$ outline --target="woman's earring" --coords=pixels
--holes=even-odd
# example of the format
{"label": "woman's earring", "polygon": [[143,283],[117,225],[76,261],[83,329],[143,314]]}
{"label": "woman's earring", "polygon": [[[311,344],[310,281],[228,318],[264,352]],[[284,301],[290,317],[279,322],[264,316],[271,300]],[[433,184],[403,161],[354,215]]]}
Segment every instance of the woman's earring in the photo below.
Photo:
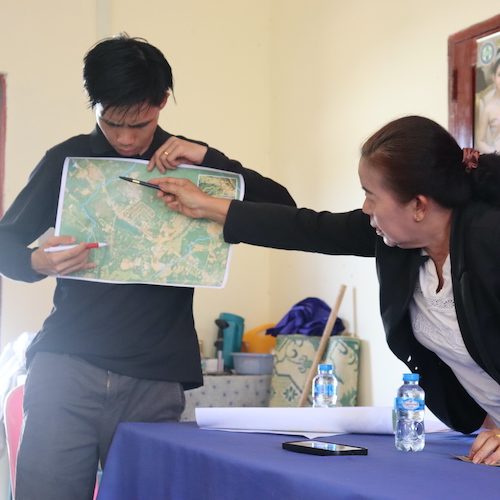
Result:
{"label": "woman's earring", "polygon": [[422,220],[419,216],[415,214],[414,217],[415,222],[421,222]]}

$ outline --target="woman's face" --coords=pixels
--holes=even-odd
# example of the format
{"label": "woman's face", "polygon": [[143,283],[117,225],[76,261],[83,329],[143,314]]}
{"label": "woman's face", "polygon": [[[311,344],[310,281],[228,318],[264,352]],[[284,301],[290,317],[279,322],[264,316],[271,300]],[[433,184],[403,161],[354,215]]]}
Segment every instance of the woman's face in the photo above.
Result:
{"label": "woman's face", "polygon": [[372,166],[369,160],[361,158],[358,171],[362,187],[365,192],[365,199],[362,209],[364,213],[370,216],[371,226],[375,228],[378,235],[382,237],[386,245],[392,247],[397,246],[401,248],[417,248],[421,245],[417,241],[415,217],[415,202],[411,201],[406,204],[400,203],[385,186],[381,172]]}
{"label": "woman's face", "polygon": [[493,76],[493,80],[496,87],[496,88],[500,90],[500,65],[499,65],[496,70]]}

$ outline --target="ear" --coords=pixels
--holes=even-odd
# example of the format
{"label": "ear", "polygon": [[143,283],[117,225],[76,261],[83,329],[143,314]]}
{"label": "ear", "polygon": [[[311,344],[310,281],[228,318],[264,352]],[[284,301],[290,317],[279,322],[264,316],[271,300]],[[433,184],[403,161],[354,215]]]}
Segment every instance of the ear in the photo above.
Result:
{"label": "ear", "polygon": [[429,208],[429,199],[423,195],[419,195],[414,198],[414,216],[416,221],[422,221],[427,213]]}
{"label": "ear", "polygon": [[170,94],[171,93],[167,92],[163,101],[161,102],[159,107],[161,111],[164,108],[170,95]]}

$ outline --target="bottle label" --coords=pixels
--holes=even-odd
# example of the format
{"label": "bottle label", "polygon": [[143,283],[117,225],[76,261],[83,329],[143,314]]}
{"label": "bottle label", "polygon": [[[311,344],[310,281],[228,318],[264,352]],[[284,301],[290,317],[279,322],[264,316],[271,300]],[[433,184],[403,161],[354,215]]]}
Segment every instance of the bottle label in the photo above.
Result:
{"label": "bottle label", "polygon": [[425,404],[423,399],[419,398],[396,398],[395,401],[396,405],[396,409],[402,410],[413,411],[424,410]]}
{"label": "bottle label", "polygon": [[321,384],[317,385],[318,384],[314,385],[314,394],[317,395],[322,394],[320,395],[334,396],[335,394],[335,389],[334,385],[330,384]]}

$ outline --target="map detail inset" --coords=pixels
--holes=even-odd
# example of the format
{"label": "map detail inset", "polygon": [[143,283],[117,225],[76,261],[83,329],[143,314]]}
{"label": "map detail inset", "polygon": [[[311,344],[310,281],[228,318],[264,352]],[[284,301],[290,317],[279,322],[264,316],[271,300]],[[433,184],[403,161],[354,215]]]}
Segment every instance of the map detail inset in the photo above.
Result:
{"label": "map detail inset", "polygon": [[188,179],[212,196],[233,199],[243,199],[244,181],[239,174],[213,169],[183,165],[162,175],[157,172],[147,172],[147,161],[115,158],[66,158],[63,172],[56,227],[56,235],[76,236],[78,242],[105,242],[107,247],[91,250],[91,261],[97,264],[97,268],[65,276],[69,278],[119,283],[144,283],[177,286],[223,287],[227,278],[231,246],[223,241],[223,225],[206,219],[192,219],[168,209],[162,200],[157,197],[157,190],[121,180],[120,175],[146,181],[154,177],[170,176]]}

